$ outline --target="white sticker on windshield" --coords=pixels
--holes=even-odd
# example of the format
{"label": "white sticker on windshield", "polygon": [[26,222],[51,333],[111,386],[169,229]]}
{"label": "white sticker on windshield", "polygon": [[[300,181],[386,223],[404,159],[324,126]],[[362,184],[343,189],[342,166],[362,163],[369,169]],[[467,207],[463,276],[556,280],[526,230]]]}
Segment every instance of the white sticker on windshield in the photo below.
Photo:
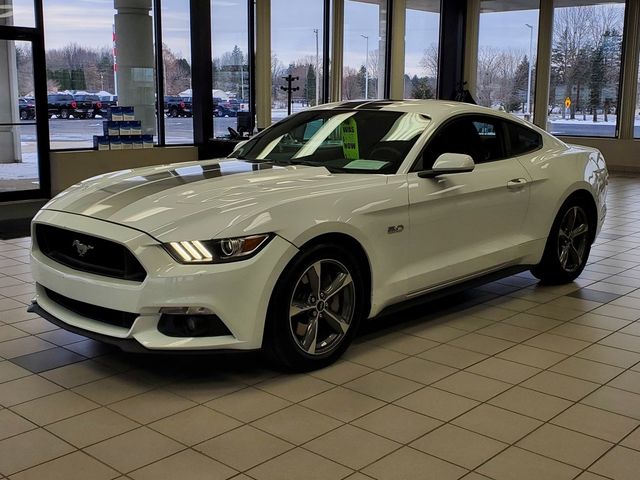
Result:
{"label": "white sticker on windshield", "polygon": [[374,160],[358,159],[359,160],[354,160],[344,166],[343,168],[352,169],[375,170],[379,170],[389,164],[389,162],[383,161]]}

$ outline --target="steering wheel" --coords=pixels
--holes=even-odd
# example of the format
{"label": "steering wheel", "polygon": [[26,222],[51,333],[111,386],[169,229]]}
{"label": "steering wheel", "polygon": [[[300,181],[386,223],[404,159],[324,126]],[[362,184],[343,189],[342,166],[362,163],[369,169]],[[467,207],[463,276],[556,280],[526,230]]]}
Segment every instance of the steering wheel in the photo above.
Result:
{"label": "steering wheel", "polygon": [[391,146],[385,145],[381,146],[377,146],[372,148],[368,155],[368,159],[375,160],[384,160],[391,161],[401,156],[401,152],[397,149]]}

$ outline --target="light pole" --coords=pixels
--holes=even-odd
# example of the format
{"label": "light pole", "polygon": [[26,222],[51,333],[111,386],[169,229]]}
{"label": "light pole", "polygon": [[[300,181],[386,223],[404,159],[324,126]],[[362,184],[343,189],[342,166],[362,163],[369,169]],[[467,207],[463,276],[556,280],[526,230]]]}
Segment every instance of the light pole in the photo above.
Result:
{"label": "light pole", "polygon": [[530,103],[531,95],[532,65],[532,57],[533,35],[533,26],[529,24],[525,24],[530,30],[530,43],[528,65],[528,80],[527,93],[526,114],[530,115],[530,111],[531,107]]}
{"label": "light pole", "polygon": [[317,106],[319,103],[319,29],[314,29],[315,38],[316,44],[316,51],[315,80],[315,105]]}
{"label": "light pole", "polygon": [[365,38],[366,42],[366,49],[365,66],[364,64],[365,70],[365,99],[368,99],[368,57],[369,51],[368,46],[369,40],[369,36],[362,34],[359,35],[364,38]]}

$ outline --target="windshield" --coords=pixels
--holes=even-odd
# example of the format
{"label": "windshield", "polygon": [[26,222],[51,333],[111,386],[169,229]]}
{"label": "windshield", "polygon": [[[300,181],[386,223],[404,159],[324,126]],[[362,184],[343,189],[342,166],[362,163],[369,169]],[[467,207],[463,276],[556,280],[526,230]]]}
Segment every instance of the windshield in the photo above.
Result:
{"label": "windshield", "polygon": [[274,125],[243,145],[230,155],[235,158],[259,161],[270,161],[276,163],[323,166],[333,172],[364,173],[395,173],[411,148],[425,129],[429,122],[429,117],[418,113],[372,110],[341,110],[337,109],[301,112]]}

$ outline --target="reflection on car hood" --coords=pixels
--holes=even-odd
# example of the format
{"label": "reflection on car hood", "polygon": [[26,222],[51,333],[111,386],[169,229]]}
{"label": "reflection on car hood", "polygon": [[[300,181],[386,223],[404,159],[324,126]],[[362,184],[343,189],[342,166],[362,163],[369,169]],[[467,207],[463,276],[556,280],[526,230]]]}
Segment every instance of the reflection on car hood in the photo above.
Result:
{"label": "reflection on car hood", "polygon": [[312,197],[349,191],[386,181],[382,176],[366,174],[350,174],[332,175],[324,167],[296,166],[279,167],[269,163],[255,163],[239,160],[211,160],[113,172],[86,180],[64,191],[45,205],[45,209],[69,212],[101,219],[135,228],[165,241],[183,224],[206,223],[209,235],[215,234],[244,219],[277,205]]}

